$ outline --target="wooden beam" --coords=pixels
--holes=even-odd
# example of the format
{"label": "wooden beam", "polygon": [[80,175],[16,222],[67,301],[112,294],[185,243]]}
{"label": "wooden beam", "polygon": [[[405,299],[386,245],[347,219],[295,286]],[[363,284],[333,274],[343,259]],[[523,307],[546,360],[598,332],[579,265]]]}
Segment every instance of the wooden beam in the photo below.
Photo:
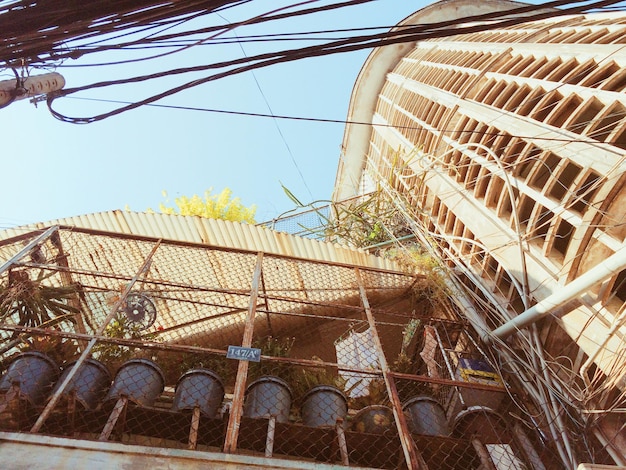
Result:
{"label": "wooden beam", "polygon": [[347,443],[344,428],[344,420],[340,418],[337,422],[335,427],[337,432],[338,444],[342,465],[349,466],[349,456],[347,448]]}
{"label": "wooden beam", "polygon": [[[68,286],[73,284],[73,280],[68,261],[68,256],[65,254],[59,232],[56,232],[55,237],[58,241],[55,245],[58,251],[58,253],[55,259],[56,263],[64,269],[59,271],[61,279],[62,285]],[[75,316],[77,321],[77,329],[79,333],[86,333],[87,331],[85,327],[85,321],[83,317],[83,310],[81,307],[81,301],[78,293],[75,293],[70,300],[70,305],[78,310],[78,314]],[[82,343],[85,348],[87,343]]]}
{"label": "wooden beam", "polygon": [[125,409],[128,402],[128,398],[122,395],[117,401],[100,435],[99,436],[98,440],[103,441],[107,441],[109,438],[118,420],[122,413]]}
{"label": "wooden beam", "polygon": [[276,416],[270,416],[268,422],[268,427],[267,431],[265,453],[265,457],[270,458],[273,456],[273,451],[275,439],[276,423]]}
{"label": "wooden beam", "polygon": [[[232,453],[236,451],[244,399],[249,361],[239,361],[237,374],[234,388],[232,405],[231,405],[224,445],[224,453]],[[252,343],[254,328],[254,321],[256,313],[258,296],[262,270],[263,256],[263,252],[257,253],[257,261],[252,280],[248,314],[246,320],[242,342],[242,347],[251,347]]]}

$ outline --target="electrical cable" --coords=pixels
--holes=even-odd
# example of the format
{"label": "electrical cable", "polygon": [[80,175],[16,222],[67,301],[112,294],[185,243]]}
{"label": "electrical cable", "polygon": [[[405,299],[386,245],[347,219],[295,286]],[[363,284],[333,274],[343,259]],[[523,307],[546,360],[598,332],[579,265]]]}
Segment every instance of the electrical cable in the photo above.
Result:
{"label": "electrical cable", "polygon": [[[485,20],[492,17],[502,16],[502,13],[494,13],[490,14],[480,15],[470,18],[474,21]],[[578,2],[561,1],[559,2],[552,2],[539,5],[548,8],[553,8],[557,6],[566,5],[572,3],[576,3]],[[530,6],[525,9],[520,9],[510,10],[506,12],[507,14],[517,12],[521,14],[536,8],[536,6]],[[208,32],[220,27],[214,27],[210,28],[200,29],[189,32],[189,34],[193,34],[201,32]],[[442,27],[454,26],[455,22],[446,22],[444,23],[437,23]],[[321,9],[312,9],[298,14],[306,14],[323,10]],[[170,38],[180,38],[182,33],[179,32],[174,35],[166,36]],[[291,16],[289,14],[285,14],[287,15],[270,18],[270,20],[276,19],[280,19]],[[248,20],[248,23],[253,23],[263,20],[258,18],[254,21]],[[347,5],[350,1],[345,4],[337,6],[331,6],[335,8]],[[122,47],[120,46],[112,46],[115,47]],[[585,6],[584,8],[589,8]]]}
{"label": "electrical cable", "polygon": [[[132,59],[120,61],[103,63],[104,64],[89,64],[90,66],[111,65],[118,65],[138,62],[146,60],[151,60],[168,56],[188,49],[192,47],[204,44],[208,41],[213,40],[219,36],[233,30],[237,27],[255,22],[256,19],[263,18],[286,9],[291,8],[295,5],[289,5],[289,6],[276,9],[262,14],[252,18],[252,19],[223,27],[219,27],[216,33],[208,38],[197,40],[189,44],[181,46],[172,51],[167,52],[137,59]],[[307,0],[301,4],[314,2],[318,0]],[[115,49],[121,49],[121,46],[115,46]],[[141,41],[144,42],[145,38]],[[100,52],[102,49],[98,49]]]}
{"label": "electrical cable", "polygon": [[[158,100],[194,86],[236,74],[275,64],[304,58],[357,50],[363,48],[392,44],[409,40],[418,40],[404,29],[400,36],[393,36],[372,44],[372,36],[354,39],[333,42],[320,46],[311,46],[298,49],[286,50],[281,52],[260,54],[247,58],[238,59],[200,66],[190,67],[136,77],[129,79],[101,82],[73,89],[67,89],[50,96],[48,100],[48,106],[53,116],[65,122],[80,123],[87,123],[101,120]],[[52,102],[55,98],[88,89],[127,83],[139,82],[169,75],[200,71],[231,66],[238,66],[229,70],[195,80],[145,99],[110,112],[87,118],[70,117],[62,115],[52,109]],[[497,24],[502,27],[538,19],[555,16],[554,12],[540,13],[526,17],[522,21],[518,18],[511,20],[503,20]],[[481,31],[494,27],[493,23],[456,28],[454,33],[463,33]],[[450,35],[450,30],[427,35],[430,38]],[[616,2],[618,0],[603,0],[592,4],[597,5]],[[569,3],[564,0],[548,3],[551,4]],[[565,14],[565,10],[559,10],[559,14]],[[487,15],[478,15],[482,17]]]}
{"label": "electrical cable", "polygon": [[[370,122],[341,119],[307,117],[250,112],[208,108],[192,106],[174,105],[166,104],[150,103],[145,106],[157,108],[201,112],[263,118],[309,122],[348,125],[356,125],[373,127],[403,129],[410,130],[421,130],[423,127],[417,126],[390,124],[373,124]],[[513,134],[504,131],[500,132],[491,132],[470,130],[444,129],[440,132],[454,132],[462,134],[467,134],[496,137],[501,136],[508,136],[519,139],[527,139],[536,138],[536,136],[528,136]],[[131,105],[134,102],[119,100],[68,96],[68,99],[88,101]],[[568,143],[581,142],[585,143],[598,142],[583,138],[578,139],[541,137],[539,140],[543,140],[547,142],[557,142]],[[615,117],[626,117],[626,111],[619,113],[615,113]],[[609,145],[615,144],[611,141],[600,142]],[[588,121],[589,123],[594,122],[594,119]]]}

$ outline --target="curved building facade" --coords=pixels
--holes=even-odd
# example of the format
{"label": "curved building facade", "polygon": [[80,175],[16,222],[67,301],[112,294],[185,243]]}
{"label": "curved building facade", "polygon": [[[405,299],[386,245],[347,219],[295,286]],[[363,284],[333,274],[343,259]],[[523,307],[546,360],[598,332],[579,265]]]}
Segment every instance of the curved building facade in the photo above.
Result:
{"label": "curved building facade", "polygon": [[[626,465],[623,415],[611,411],[625,408],[626,374],[625,340],[626,262],[626,191],[626,13],[617,11],[563,16],[547,14],[531,21],[517,16],[508,25],[388,47],[372,52],[359,76],[352,95],[348,122],[370,122],[370,126],[351,124],[346,129],[334,197],[335,202],[378,189],[395,202],[410,223],[420,245],[444,261],[460,307],[487,343],[492,343],[496,351],[518,363],[512,375],[544,378],[547,385],[529,386],[537,401],[576,409],[578,420],[608,451],[616,464]],[[458,28],[485,23],[475,15],[518,8],[523,4],[499,1],[471,2],[462,0],[439,2],[415,13],[397,27],[463,18]]]}

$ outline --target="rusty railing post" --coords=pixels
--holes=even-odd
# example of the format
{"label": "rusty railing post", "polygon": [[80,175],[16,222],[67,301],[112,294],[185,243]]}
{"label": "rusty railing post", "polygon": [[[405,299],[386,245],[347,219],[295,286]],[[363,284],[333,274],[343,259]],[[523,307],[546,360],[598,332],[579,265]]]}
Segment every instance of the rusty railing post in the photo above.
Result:
{"label": "rusty railing post", "polygon": [[402,408],[401,402],[396,387],[395,382],[391,375],[377,330],[375,325],[375,321],[366,293],[359,269],[355,267],[355,274],[359,289],[361,299],[369,325],[379,361],[387,391],[390,399],[398,433],[401,443],[408,468],[411,470],[428,470],[427,465],[416,446],[411,436]]}
{"label": "rusty railing post", "polygon": [[[240,360],[238,366],[237,374],[234,388],[232,405],[231,405],[224,445],[223,449],[225,453],[232,453],[236,451],[242,412],[249,362],[244,360]],[[262,270],[263,253],[259,252],[257,256],[257,261],[252,281],[248,312],[242,342],[242,347],[251,347],[254,329],[254,323],[257,307],[257,302]]]}

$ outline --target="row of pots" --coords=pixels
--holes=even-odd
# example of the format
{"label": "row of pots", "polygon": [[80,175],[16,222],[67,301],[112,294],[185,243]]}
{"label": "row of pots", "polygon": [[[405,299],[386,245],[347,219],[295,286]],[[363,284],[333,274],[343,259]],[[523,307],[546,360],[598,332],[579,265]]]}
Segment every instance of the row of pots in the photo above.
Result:
{"label": "row of pots", "polygon": [[[291,392],[286,382],[276,377],[263,377],[248,386],[247,398],[244,408],[244,415],[254,417],[275,416],[278,422],[288,422],[291,403]],[[348,412],[347,398],[338,388],[321,385],[313,388],[305,394],[301,410],[302,420],[305,425],[320,427],[334,426],[340,420],[345,420]],[[447,437],[450,433],[444,410],[435,399],[425,396],[417,396],[405,402],[403,408],[407,414],[410,429],[412,433]],[[359,411],[351,420],[351,428],[358,432],[381,434],[391,428],[394,422],[393,409],[383,405],[371,405]]]}
{"label": "row of pots", "polygon": [[[451,436],[460,438],[470,435],[479,435],[485,442],[496,443],[510,440],[506,424],[501,416],[489,407],[483,406],[472,406],[459,412],[450,423],[441,404],[435,399],[429,396],[416,396],[403,403],[402,408],[405,414],[410,432],[415,434],[446,437]],[[263,377],[248,386],[246,401],[244,407],[244,416],[259,417],[275,416],[278,422],[288,422],[291,403],[291,393],[286,382],[276,377]],[[313,388],[304,396],[301,410],[302,422],[306,425],[317,427],[332,427],[340,420],[345,420],[348,410],[347,400],[344,394],[335,387],[322,385]],[[394,419],[392,408],[382,405],[371,405],[358,411],[351,419],[351,427],[354,431],[375,434],[382,434],[393,427]]]}
{"label": "row of pots", "polygon": [[[158,393],[162,393],[164,382],[163,375],[159,368],[151,361],[140,359],[131,360],[124,364],[118,371],[115,381],[111,385],[111,376],[106,366],[97,360],[91,359],[86,359],[65,388],[62,395],[67,396],[73,394],[77,402],[86,408],[93,409],[104,399],[115,399],[120,389],[126,387],[130,383],[143,383],[142,387],[149,383]],[[38,352],[25,352],[15,357],[0,380],[0,392],[6,392],[13,386],[18,386],[20,398],[26,401],[33,406],[40,406],[44,404],[51,394],[55,394],[75,366],[76,362],[71,362],[64,367],[62,373],[57,364],[45,354]],[[160,375],[161,380],[155,383],[150,377],[151,373],[144,367],[135,368],[137,375],[133,374],[133,380],[128,380],[132,364],[140,364],[149,366]],[[142,395],[135,390],[135,395]]]}
{"label": "row of pots", "polygon": [[[151,406],[164,390],[165,380],[163,373],[157,364],[147,359],[133,359],[126,362],[119,368],[113,381],[106,367],[97,360],[87,358],[83,364],[64,389],[62,396],[74,396],[75,400],[87,409],[95,409],[101,402],[116,400],[123,396],[135,403],[144,406]],[[19,384],[20,396],[34,406],[43,405],[50,394],[54,394],[67,377],[75,363],[68,364],[61,375],[57,365],[47,355],[37,352],[25,352],[16,357],[0,380],[0,391],[6,391],[14,384]],[[216,417],[224,399],[224,384],[218,375],[207,369],[192,369],[181,376],[177,384],[172,409],[178,411],[199,408],[202,414],[211,418]],[[273,415],[278,422],[288,422],[292,399],[292,393],[287,383],[279,378],[265,375],[248,385],[245,397],[243,415],[252,418],[267,418]],[[335,387],[322,385],[313,388],[303,397],[301,411],[303,425],[317,427],[329,427],[346,418],[348,411],[348,404],[345,395]],[[417,396],[404,403],[403,408],[407,416],[410,429],[412,433],[446,437],[451,434],[445,412],[439,403],[431,397]],[[390,428],[394,421],[392,409],[381,405],[373,405],[359,411],[351,420],[354,431],[380,434]],[[472,417],[467,415],[473,410],[464,410],[455,421],[455,431]]]}
{"label": "row of pots", "polygon": [[[165,386],[165,377],[159,366],[153,361],[146,359],[131,359],[120,366],[112,383],[110,374],[105,365],[94,359],[86,359],[64,388],[61,396],[66,397],[73,395],[74,399],[86,409],[96,409],[100,403],[115,400],[124,397],[139,405],[151,406],[162,393]],[[16,357],[0,380],[0,392],[7,392],[12,385],[18,385],[20,397],[35,407],[44,404],[50,395],[54,395],[65,381],[77,362],[67,364],[61,373],[54,361],[44,354],[37,352],[25,352]],[[217,374],[205,369],[193,369],[182,375],[177,385],[172,408],[177,411],[199,406],[204,414],[214,417],[222,402],[224,394],[224,386]]]}
{"label": "row of pots", "polygon": [[[156,363],[147,359],[131,359],[120,366],[112,383],[108,369],[97,360],[87,358],[65,387],[61,395],[67,397],[71,396],[86,409],[96,409],[100,403],[119,399],[122,395],[140,406],[151,406],[164,390],[165,380],[163,373]],[[0,392],[6,392],[14,385],[18,385],[20,397],[33,406],[40,406],[59,389],[75,366],[75,362],[69,363],[61,373],[54,361],[44,354],[37,352],[25,352],[16,357],[0,380]],[[207,417],[216,417],[224,397],[224,384],[218,375],[207,369],[192,369],[181,376],[177,384],[172,409],[178,411],[198,408]],[[291,391],[285,382],[275,377],[262,377],[249,385],[244,405],[244,416],[254,418],[274,415],[280,423],[288,421],[291,404]],[[302,411],[305,424],[313,426],[334,425],[337,416],[346,416],[347,402],[342,393],[332,387],[326,387],[334,396],[330,403],[322,405],[314,392],[306,395]]]}

